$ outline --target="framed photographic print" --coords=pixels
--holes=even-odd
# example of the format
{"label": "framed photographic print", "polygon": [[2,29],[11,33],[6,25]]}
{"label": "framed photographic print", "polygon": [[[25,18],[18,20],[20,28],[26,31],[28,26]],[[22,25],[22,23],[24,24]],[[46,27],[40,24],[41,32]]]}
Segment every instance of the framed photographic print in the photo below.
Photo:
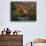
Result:
{"label": "framed photographic print", "polygon": [[36,2],[11,2],[11,17],[10,15],[11,21],[36,21]]}

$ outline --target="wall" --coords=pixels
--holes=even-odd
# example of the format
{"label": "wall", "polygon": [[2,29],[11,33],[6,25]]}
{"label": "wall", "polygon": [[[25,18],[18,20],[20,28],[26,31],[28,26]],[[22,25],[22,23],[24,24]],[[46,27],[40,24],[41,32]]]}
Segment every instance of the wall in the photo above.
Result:
{"label": "wall", "polygon": [[[43,37],[43,38],[46,38],[46,0],[43,0],[41,1],[41,0],[29,0],[29,1],[36,1],[37,2],[37,21],[36,22],[12,22],[10,21],[10,2],[14,0],[0,0],[0,30],[3,30],[4,28],[9,27],[13,31],[14,30],[17,29],[17,30],[21,30],[23,33],[24,36],[23,36],[23,40],[24,40],[24,46],[27,42],[32,41],[32,39],[37,38],[37,37]],[[21,0],[19,0],[20,2]],[[15,1],[15,0],[14,1]],[[17,0],[18,1],[18,0]],[[23,0],[24,1],[24,0]],[[26,1],[26,0],[25,1]],[[27,1],[28,1],[28,0]]]}

